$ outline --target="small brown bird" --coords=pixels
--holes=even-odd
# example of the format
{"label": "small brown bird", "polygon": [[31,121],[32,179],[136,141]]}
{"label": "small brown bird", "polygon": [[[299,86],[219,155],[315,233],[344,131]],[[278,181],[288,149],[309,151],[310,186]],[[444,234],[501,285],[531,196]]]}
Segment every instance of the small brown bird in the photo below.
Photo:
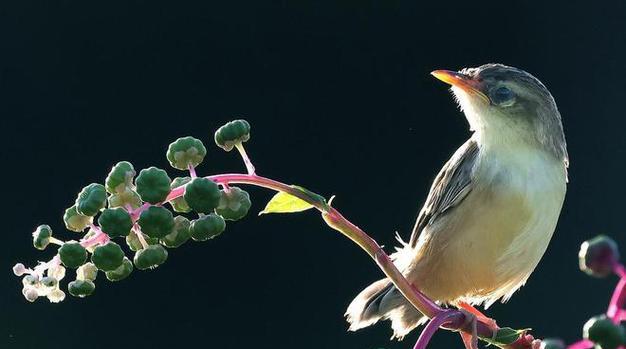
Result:
{"label": "small brown bird", "polygon": [[[420,212],[409,242],[403,243],[391,257],[398,269],[428,297],[442,304],[458,306],[484,304],[486,308],[500,299],[504,302],[525,283],[545,252],[556,226],[566,192],[568,158],[560,114],[551,94],[539,80],[523,70],[499,64],[487,64],[476,68],[464,69],[458,72],[437,70],[431,74],[449,85],[473,132],[472,137],[456,151],[435,178],[424,206]],[[394,337],[402,338],[427,318],[415,309],[387,279],[381,279],[363,290],[352,302],[345,313],[353,331],[373,324],[382,319],[391,319]]]}

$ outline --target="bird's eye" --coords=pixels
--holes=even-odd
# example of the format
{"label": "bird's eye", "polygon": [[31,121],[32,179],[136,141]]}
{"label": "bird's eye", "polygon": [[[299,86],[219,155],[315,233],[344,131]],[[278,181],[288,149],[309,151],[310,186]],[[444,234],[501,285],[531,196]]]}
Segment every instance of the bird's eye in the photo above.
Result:
{"label": "bird's eye", "polygon": [[514,94],[508,87],[501,86],[491,91],[490,98],[493,104],[501,106],[508,106],[514,103]]}

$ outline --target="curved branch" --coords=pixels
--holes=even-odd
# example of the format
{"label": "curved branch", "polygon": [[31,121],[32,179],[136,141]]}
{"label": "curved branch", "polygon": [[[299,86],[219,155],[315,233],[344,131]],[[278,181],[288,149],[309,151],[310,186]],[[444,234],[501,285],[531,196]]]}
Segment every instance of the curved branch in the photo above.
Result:
{"label": "curved branch", "polygon": [[[268,178],[252,174],[231,173],[215,175],[204,177],[220,184],[248,184],[290,194],[310,204],[320,211],[324,220],[328,226],[340,232],[361,247],[369,256],[373,258],[384,273],[413,306],[429,318],[435,318],[439,320],[428,326],[437,328],[443,326],[448,330],[461,331],[471,334],[473,333],[471,324],[464,319],[466,315],[457,310],[443,309],[419,291],[418,286],[410,283],[396,267],[380,245],[361,229],[343,216],[340,212],[303,191],[291,186]],[[494,328],[488,324],[478,321],[476,330],[479,337],[486,338],[494,338],[497,334],[498,328]],[[531,348],[531,344],[523,334],[516,341],[506,347],[516,349]],[[169,201],[184,195],[185,186],[173,189],[165,201]],[[438,316],[445,313],[447,321],[437,324],[442,318]]]}

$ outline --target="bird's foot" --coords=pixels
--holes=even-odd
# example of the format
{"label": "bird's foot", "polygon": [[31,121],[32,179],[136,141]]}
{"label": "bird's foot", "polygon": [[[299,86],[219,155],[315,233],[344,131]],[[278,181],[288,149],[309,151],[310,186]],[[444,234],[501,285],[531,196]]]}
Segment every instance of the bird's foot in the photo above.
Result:
{"label": "bird's foot", "polygon": [[466,311],[476,316],[477,320],[484,323],[490,327],[490,328],[494,328],[494,329],[498,327],[496,321],[493,319],[488,317],[480,311],[473,306],[468,303],[461,301],[457,302],[457,307]]}
{"label": "bird's foot", "polygon": [[460,331],[459,333],[466,349],[478,349],[477,321],[477,316],[473,313],[462,308],[458,309],[465,314],[466,318],[466,323],[471,325],[471,329],[472,329],[471,333]]}
{"label": "bird's foot", "polygon": [[477,309],[471,305],[465,302],[458,302],[457,305],[460,311],[464,313],[468,322],[471,326],[472,330],[472,333],[460,332],[462,339],[466,349],[478,349],[477,321],[487,324],[490,328],[497,329],[498,327],[495,320],[488,317]]}

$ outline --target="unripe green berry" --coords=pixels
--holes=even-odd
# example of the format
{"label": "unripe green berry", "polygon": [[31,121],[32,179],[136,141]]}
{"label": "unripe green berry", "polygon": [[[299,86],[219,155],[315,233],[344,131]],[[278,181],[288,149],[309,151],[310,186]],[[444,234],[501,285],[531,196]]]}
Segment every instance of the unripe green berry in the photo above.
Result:
{"label": "unripe green berry", "polygon": [[580,269],[589,275],[597,277],[605,277],[611,273],[615,264],[619,261],[620,256],[617,244],[610,237],[603,235],[598,236],[582,243],[579,253],[579,263]]}
{"label": "unripe green berry", "polygon": [[91,295],[95,289],[95,285],[92,281],[88,280],[76,280],[68,283],[68,289],[69,293],[73,296],[82,298]]}
{"label": "unripe green berry", "polygon": [[245,120],[236,120],[229,122],[219,128],[215,133],[214,138],[216,145],[217,145],[227,151],[232,150],[235,145],[248,141],[250,137],[250,124]]}
{"label": "unripe green berry", "polygon": [[33,233],[33,244],[36,249],[43,250],[47,247],[50,242],[50,239],[52,235],[52,229],[47,225],[39,225]]}
{"label": "unripe green berry", "polygon": [[93,221],[93,217],[80,214],[77,210],[75,205],[65,210],[63,218],[66,228],[71,231],[77,232],[81,232],[85,230]]}
{"label": "unripe green berry", "polygon": [[586,322],[583,328],[583,338],[587,339],[595,343],[601,347],[601,349],[615,349],[626,342],[626,334],[623,328],[619,324],[615,324],[605,314],[599,315],[592,318]]}
{"label": "unripe green berry", "polygon": [[167,158],[171,166],[180,170],[186,170],[190,165],[195,167],[202,162],[206,154],[206,148],[200,140],[193,137],[188,136],[186,137],[178,138],[177,140],[169,145],[167,152]]}
{"label": "unripe green berry", "polygon": [[224,231],[225,227],[225,223],[224,219],[220,216],[215,214],[210,214],[201,217],[191,222],[190,229],[192,239],[196,241],[205,241],[213,238],[219,235]]}
{"label": "unripe green berry", "polygon": [[170,188],[171,180],[164,170],[154,167],[149,167],[151,168],[141,170],[136,180],[136,189],[143,201],[153,204],[159,203],[165,200],[170,192]]}
{"label": "unripe green berry", "polygon": [[169,248],[176,248],[180,246],[184,243],[189,239],[191,235],[190,228],[190,223],[188,219],[182,216],[176,216],[174,219],[175,224],[172,232],[160,239],[160,243],[165,246]]}
{"label": "unripe green berry", "polygon": [[105,271],[111,271],[116,269],[123,263],[124,253],[118,244],[114,242],[110,241],[105,244],[97,247],[94,251],[91,258],[92,263],[100,270]]}
{"label": "unripe green berry", "polygon": [[126,188],[126,189],[122,191],[115,194],[110,195],[108,199],[109,207],[112,208],[121,207],[126,208],[128,205],[135,209],[141,206],[143,202],[142,201],[140,196],[135,190],[130,188]]}
{"label": "unripe green berry", "polygon": [[221,195],[219,204],[215,211],[226,220],[238,220],[244,217],[248,212],[251,206],[249,194],[245,191],[237,187],[232,187],[227,190],[220,191]]}
{"label": "unripe green berry", "polygon": [[77,212],[83,215],[90,216],[95,216],[100,210],[106,206],[107,198],[105,187],[102,184],[92,183],[81,190],[81,192],[79,193],[75,203]]}
{"label": "unripe green berry", "polygon": [[98,219],[98,223],[103,231],[107,233],[111,237],[123,236],[127,236],[130,232],[133,226],[133,222],[130,215],[124,208],[119,207],[117,208],[110,209],[105,209],[101,214]]}
{"label": "unripe green berry", "polygon": [[[135,232],[131,232],[126,238],[126,242],[129,248],[133,251],[137,251],[143,248],[142,244],[137,235]],[[149,237],[144,234],[143,235],[143,236],[147,244],[150,245],[158,244],[159,243],[158,238],[153,238]]]}
{"label": "unripe green berry", "polygon": [[138,223],[143,233],[153,238],[161,238],[172,232],[174,225],[174,221],[173,214],[168,210],[159,206],[152,206],[141,213]]}
{"label": "unripe green berry", "polygon": [[152,245],[148,247],[140,250],[135,253],[134,259],[134,263],[137,268],[141,270],[152,269],[157,267],[165,262],[168,256],[168,252],[163,246],[159,245]]}
{"label": "unripe green berry", "polygon": [[[170,204],[175,212],[183,213],[187,213],[191,211],[191,209],[185,200],[183,196],[181,196],[169,201]],[[171,188],[172,190],[188,183],[192,179],[189,177],[177,177],[172,181]]]}
{"label": "unripe green berry", "polygon": [[106,278],[110,281],[120,281],[126,278],[130,275],[133,270],[133,263],[126,257],[124,257],[122,264],[114,270],[105,272]]}
{"label": "unripe green berry", "polygon": [[74,241],[70,241],[65,243],[60,247],[58,251],[61,261],[66,267],[71,268],[77,268],[85,263],[87,259],[87,252],[85,248],[79,243]]}
{"label": "unripe green berry", "polygon": [[79,267],[76,271],[76,278],[79,280],[87,280],[94,281],[97,277],[98,269],[94,263],[88,262]]}
{"label": "unripe green berry", "polygon": [[136,174],[136,172],[133,166],[130,162],[126,161],[122,161],[114,165],[106,178],[105,183],[106,191],[112,194],[116,194],[124,191],[128,188],[131,188],[133,179]]}
{"label": "unripe green berry", "polygon": [[213,211],[218,206],[220,198],[220,192],[216,183],[206,178],[195,178],[190,182],[189,182],[185,188],[184,199],[186,201],[190,208],[199,213],[208,213]]}

